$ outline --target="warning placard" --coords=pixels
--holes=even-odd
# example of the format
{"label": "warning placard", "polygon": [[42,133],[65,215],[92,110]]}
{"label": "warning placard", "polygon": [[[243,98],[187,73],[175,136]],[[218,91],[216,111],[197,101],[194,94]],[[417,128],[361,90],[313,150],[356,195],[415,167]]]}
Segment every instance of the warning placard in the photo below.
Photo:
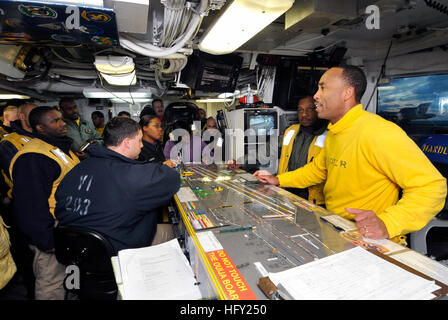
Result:
{"label": "warning placard", "polygon": [[235,300],[257,300],[256,296],[250,288],[230,258],[224,250],[219,250],[215,251],[209,252],[208,251],[207,256],[219,280],[220,281],[228,299]]}

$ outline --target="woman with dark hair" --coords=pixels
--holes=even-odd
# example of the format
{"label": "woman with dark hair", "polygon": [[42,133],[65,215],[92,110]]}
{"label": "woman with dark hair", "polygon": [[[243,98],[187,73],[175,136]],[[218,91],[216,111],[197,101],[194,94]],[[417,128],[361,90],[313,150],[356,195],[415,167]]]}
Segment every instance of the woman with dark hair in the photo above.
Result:
{"label": "woman with dark hair", "polygon": [[172,168],[175,167],[175,163],[171,159],[166,160],[163,151],[162,145],[160,141],[163,135],[163,131],[160,119],[155,115],[145,115],[141,118],[139,123],[142,129],[143,136],[142,140],[143,144],[138,160],[153,163],[155,162],[162,163]]}

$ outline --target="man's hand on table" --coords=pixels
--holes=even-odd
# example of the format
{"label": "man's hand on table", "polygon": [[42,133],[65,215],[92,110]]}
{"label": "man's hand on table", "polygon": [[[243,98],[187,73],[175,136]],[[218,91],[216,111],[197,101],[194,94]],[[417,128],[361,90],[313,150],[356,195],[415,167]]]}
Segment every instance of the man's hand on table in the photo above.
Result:
{"label": "man's hand on table", "polygon": [[256,177],[258,181],[264,184],[268,184],[277,186],[279,185],[279,181],[277,177],[276,176],[271,174],[266,170],[257,170],[253,175],[253,177]]}
{"label": "man's hand on table", "polygon": [[390,238],[386,227],[384,223],[374,212],[370,210],[366,210],[349,208],[344,208],[349,213],[355,215],[355,223],[360,232],[364,237],[372,239],[385,239]]}

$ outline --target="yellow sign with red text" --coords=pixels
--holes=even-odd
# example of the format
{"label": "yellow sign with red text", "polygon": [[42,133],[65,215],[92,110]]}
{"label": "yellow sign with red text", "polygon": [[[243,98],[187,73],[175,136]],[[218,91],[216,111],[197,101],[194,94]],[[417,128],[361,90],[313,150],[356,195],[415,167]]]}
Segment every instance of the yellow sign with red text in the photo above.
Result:
{"label": "yellow sign with red text", "polygon": [[208,252],[207,256],[224,290],[228,299],[233,300],[257,300],[256,296],[250,288],[230,258],[224,250],[219,250],[217,251]]}

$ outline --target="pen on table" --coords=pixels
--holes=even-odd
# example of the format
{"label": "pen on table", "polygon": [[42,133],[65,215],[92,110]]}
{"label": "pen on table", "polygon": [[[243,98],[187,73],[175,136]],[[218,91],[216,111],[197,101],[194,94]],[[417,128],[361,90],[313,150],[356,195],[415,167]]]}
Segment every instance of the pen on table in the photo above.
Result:
{"label": "pen on table", "polygon": [[251,230],[256,227],[251,226],[248,226],[244,227],[240,227],[229,229],[224,229],[219,231],[220,233],[229,232],[234,232],[238,231]]}

